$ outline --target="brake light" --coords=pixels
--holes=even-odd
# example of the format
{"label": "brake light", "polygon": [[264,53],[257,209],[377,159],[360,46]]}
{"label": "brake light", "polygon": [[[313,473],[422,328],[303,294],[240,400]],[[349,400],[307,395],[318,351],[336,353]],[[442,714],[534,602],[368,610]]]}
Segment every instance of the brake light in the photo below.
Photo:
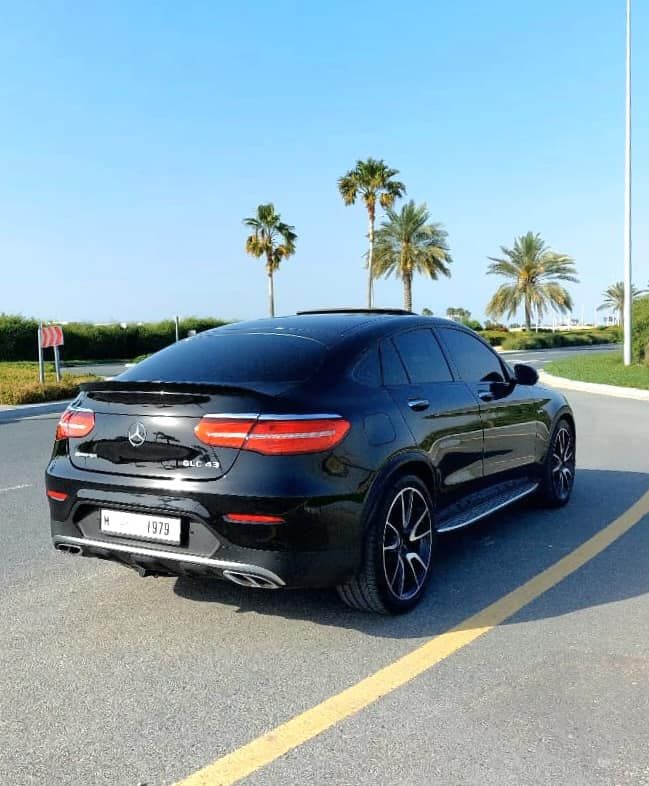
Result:
{"label": "brake light", "polygon": [[91,410],[83,409],[74,409],[68,408],[61,417],[57,425],[55,439],[59,440],[71,438],[79,438],[87,436],[93,430],[95,423],[95,415]]}
{"label": "brake light", "polygon": [[322,452],[332,448],[341,442],[352,426],[348,421],[339,417],[266,417],[262,416],[258,419],[229,419],[216,416],[205,416],[195,428],[196,435],[203,443],[218,447],[232,447],[268,455],[285,455]]}

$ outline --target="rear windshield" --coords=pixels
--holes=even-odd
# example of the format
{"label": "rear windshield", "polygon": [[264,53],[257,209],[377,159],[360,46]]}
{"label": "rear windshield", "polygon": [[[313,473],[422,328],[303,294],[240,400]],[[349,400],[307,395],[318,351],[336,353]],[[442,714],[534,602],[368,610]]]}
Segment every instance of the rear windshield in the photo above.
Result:
{"label": "rear windshield", "polygon": [[153,355],[120,375],[118,379],[126,381],[154,381],[251,385],[258,383],[296,383],[304,381],[314,374],[324,359],[326,347],[318,341],[300,336],[276,334],[257,334],[209,331],[175,344]]}

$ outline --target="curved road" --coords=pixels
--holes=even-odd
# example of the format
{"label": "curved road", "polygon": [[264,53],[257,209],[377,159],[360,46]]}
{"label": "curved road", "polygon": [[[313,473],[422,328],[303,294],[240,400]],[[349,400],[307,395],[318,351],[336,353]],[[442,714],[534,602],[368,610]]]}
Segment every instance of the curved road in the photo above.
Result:
{"label": "curved road", "polygon": [[[104,784],[168,786],[392,662],[486,607],[563,557],[613,521],[649,490],[649,408],[646,403],[571,393],[579,425],[578,476],[573,500],[567,508],[548,512],[527,503],[442,540],[434,579],[426,602],[410,615],[394,619],[368,616],[343,608],[331,592],[261,592],[215,582],[183,579],[144,579],[118,566],[58,554],[51,549],[42,475],[50,450],[56,414],[0,423],[0,782],[3,786]],[[393,692],[249,776],[247,786],[427,784],[584,784],[649,784],[646,726],[649,715],[649,515],[608,548],[500,625]]]}

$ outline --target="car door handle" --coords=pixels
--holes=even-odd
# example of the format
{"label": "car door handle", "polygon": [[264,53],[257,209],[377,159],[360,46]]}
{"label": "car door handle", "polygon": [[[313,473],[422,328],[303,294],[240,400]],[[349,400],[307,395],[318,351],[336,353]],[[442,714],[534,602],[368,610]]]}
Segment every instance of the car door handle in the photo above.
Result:
{"label": "car door handle", "polygon": [[409,399],[407,403],[410,408],[415,411],[421,411],[426,410],[429,406],[429,401],[425,399],[419,398],[414,399]]}

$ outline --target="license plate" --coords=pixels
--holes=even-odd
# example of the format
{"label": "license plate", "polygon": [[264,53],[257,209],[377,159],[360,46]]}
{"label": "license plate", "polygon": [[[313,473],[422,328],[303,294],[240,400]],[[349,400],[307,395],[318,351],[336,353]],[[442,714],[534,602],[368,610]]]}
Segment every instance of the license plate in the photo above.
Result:
{"label": "license plate", "polygon": [[181,519],[165,517],[152,514],[141,514],[115,510],[102,509],[100,513],[101,517],[101,531],[111,535],[135,538],[165,543],[180,544],[181,526]]}

